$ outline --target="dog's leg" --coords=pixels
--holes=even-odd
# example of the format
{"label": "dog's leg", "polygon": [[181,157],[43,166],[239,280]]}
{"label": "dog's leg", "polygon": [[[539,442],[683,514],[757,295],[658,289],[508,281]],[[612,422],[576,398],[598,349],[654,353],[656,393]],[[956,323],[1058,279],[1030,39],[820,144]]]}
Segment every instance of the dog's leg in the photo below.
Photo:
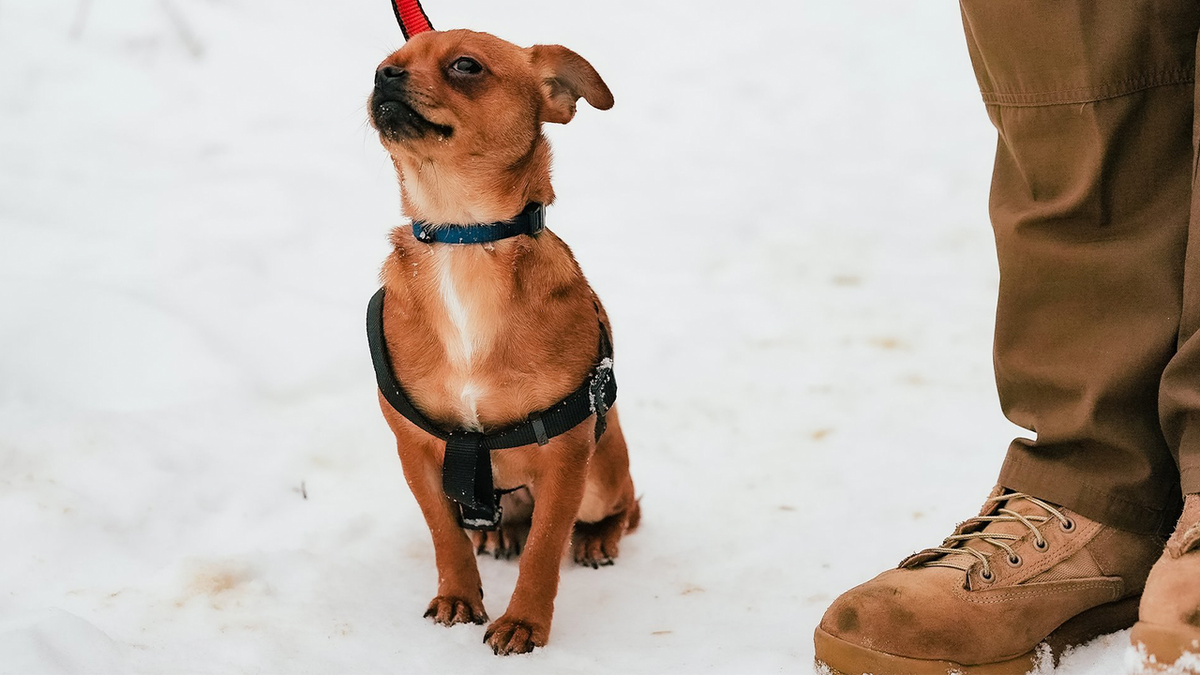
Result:
{"label": "dog's leg", "polygon": [[422,511],[432,536],[439,581],[437,595],[428,606],[425,615],[440,624],[448,626],[460,623],[482,624],[487,621],[480,578],[470,539],[457,522],[456,507],[442,492],[440,452],[435,444],[416,435],[397,431],[398,449],[406,480]]}
{"label": "dog's leg", "polygon": [[506,613],[488,627],[484,639],[496,654],[524,653],[547,643],[559,579],[559,568],[583,494],[589,455],[593,450],[592,427],[586,422],[535,451],[541,453],[536,462],[537,472],[533,481],[534,506],[531,531],[521,559],[517,584]]}
{"label": "dog's leg", "polygon": [[629,470],[627,450],[615,408],[609,412],[607,430],[600,440],[590,461],[584,496],[578,515],[574,535],[573,556],[576,563],[594,568],[613,564],[619,553],[619,542],[623,535],[637,526],[640,512]]}

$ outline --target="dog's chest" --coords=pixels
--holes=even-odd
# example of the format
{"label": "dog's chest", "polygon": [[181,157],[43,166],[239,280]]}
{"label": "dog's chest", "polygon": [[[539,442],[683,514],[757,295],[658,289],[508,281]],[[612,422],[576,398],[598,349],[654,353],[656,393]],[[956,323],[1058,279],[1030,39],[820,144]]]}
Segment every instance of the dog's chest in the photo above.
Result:
{"label": "dog's chest", "polygon": [[494,262],[483,247],[460,247],[442,244],[432,246],[430,253],[430,282],[434,288],[430,305],[435,318],[432,322],[444,352],[447,369],[445,388],[451,406],[465,428],[480,429],[480,408],[489,394],[491,374],[488,364],[502,320],[504,284],[495,278]]}

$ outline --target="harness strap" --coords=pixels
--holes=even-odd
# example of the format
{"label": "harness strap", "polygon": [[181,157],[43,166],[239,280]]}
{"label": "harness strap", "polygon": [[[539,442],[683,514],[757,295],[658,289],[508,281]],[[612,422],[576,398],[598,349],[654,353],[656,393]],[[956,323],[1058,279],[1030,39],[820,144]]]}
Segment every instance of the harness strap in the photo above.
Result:
{"label": "harness strap", "polygon": [[379,389],[392,408],[422,430],[442,440],[448,440],[449,436],[430,421],[414,407],[396,380],[387,349],[382,319],[383,302],[385,290],[381,287],[369,302],[367,317],[368,342]]}
{"label": "harness strap", "polygon": [[443,467],[443,489],[447,496],[460,505],[460,524],[470,529],[495,529],[500,523],[499,493],[493,487],[490,451],[532,445],[546,445],[550,439],[567,432],[595,414],[594,439],[599,440],[606,428],[606,414],[615,402],[617,389],[612,367],[612,342],[606,325],[599,318],[599,305],[595,305],[600,329],[597,365],[581,386],[558,403],[543,411],[533,414],[525,421],[509,428],[485,434],[466,430],[445,431],[427,418],[413,405],[395,375],[387,348],[383,324],[384,288],[380,288],[369,302],[367,316],[368,341],[379,390],[392,408],[420,429],[447,443]]}

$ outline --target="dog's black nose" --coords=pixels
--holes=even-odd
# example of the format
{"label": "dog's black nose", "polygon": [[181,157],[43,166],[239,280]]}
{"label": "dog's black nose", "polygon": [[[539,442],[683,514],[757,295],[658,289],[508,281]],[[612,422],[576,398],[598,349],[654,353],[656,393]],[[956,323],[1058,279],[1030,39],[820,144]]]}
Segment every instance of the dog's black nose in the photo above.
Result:
{"label": "dog's black nose", "polygon": [[391,65],[386,65],[377,69],[375,77],[375,87],[382,89],[389,88],[397,86],[406,79],[408,72],[402,68]]}

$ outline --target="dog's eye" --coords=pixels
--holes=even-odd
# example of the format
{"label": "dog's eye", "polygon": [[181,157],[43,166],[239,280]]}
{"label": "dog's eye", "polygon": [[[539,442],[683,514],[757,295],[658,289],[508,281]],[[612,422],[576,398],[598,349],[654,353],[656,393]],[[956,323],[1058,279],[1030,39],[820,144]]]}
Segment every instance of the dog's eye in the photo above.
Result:
{"label": "dog's eye", "polygon": [[467,74],[472,75],[480,73],[483,69],[482,65],[472,58],[463,56],[457,59],[451,65],[451,70],[461,74]]}

